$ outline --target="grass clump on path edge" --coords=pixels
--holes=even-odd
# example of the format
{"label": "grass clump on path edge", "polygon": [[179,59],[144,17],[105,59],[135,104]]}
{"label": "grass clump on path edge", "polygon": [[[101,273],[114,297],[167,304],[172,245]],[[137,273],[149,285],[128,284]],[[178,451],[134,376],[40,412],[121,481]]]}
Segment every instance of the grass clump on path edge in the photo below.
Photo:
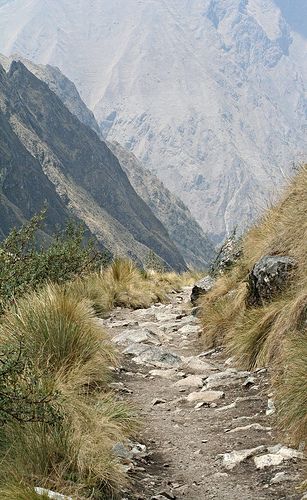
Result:
{"label": "grass clump on path edge", "polygon": [[109,389],[110,367],[116,365],[118,357],[97,316],[107,314],[115,306],[135,308],[146,307],[155,302],[167,300],[167,294],[173,289],[178,289],[191,279],[189,274],[179,277],[174,273],[162,273],[140,270],[129,260],[117,259],[107,267],[62,284],[49,283],[36,291],[29,292],[21,297],[0,317],[0,351],[3,369],[0,373],[0,393],[4,387],[5,401],[0,398],[0,497],[15,500],[37,498],[34,488],[38,486],[80,499],[117,498],[117,494],[128,482],[122,465],[112,451],[114,444],[134,435],[138,425],[135,411],[117,398]]}
{"label": "grass clump on path edge", "polygon": [[[266,212],[258,224],[249,230],[243,240],[243,255],[239,262],[231,269],[219,278],[214,288],[201,299],[201,311],[203,331],[202,338],[206,346],[225,344],[227,353],[235,357],[239,366],[250,369],[264,366],[269,368],[273,388],[275,395],[279,425],[286,438],[295,445],[307,439],[307,256],[306,248],[307,232],[307,169],[305,165],[289,184],[281,200]],[[258,307],[249,306],[246,300],[248,292],[248,273],[263,255],[285,255],[294,258],[297,265],[284,290],[270,301]]]}

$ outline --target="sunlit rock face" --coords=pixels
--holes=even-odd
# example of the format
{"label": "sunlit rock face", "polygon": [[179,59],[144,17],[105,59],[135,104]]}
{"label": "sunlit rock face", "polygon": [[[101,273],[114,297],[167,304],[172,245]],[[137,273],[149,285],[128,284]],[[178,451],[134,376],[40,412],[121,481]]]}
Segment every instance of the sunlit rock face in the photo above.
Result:
{"label": "sunlit rock face", "polygon": [[87,105],[93,110],[105,137],[111,142],[116,141],[132,151],[147,167],[154,170],[167,186],[185,202],[205,230],[218,242],[235,226],[244,227],[272,200],[291,171],[293,161],[302,158],[307,149],[307,111],[305,86],[307,70],[306,51],[307,44],[303,32],[297,33],[292,22],[287,23],[287,11],[278,9],[279,0],[180,0],[93,0],[89,3],[85,0],[33,0],[26,3],[22,0],[0,2],[0,50],[6,54],[17,52],[37,62],[55,64],[75,83]]}

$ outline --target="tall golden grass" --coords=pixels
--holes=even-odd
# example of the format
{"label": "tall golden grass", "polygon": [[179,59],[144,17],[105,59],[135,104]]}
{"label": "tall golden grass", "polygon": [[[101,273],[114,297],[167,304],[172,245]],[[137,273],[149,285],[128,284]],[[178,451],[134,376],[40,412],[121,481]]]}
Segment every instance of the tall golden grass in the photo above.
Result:
{"label": "tall golden grass", "polygon": [[[228,352],[236,358],[239,365],[248,368],[267,366],[271,367],[272,383],[275,386],[279,408],[278,412],[281,428],[289,430],[294,442],[307,438],[307,398],[306,394],[307,376],[307,254],[306,250],[307,232],[307,168],[305,165],[288,185],[280,201],[268,210],[257,224],[248,231],[243,241],[243,255],[239,262],[228,272],[219,278],[213,290],[200,300],[203,331],[202,338],[206,346],[224,344]],[[296,260],[297,266],[283,292],[259,308],[247,306],[246,299],[248,292],[248,274],[257,261],[264,255],[288,255]]]}
{"label": "tall golden grass", "polygon": [[110,366],[116,366],[118,357],[107,335],[96,316],[106,313],[116,306],[135,308],[148,307],[152,302],[167,300],[167,294],[192,280],[190,273],[180,276],[173,273],[161,273],[139,270],[131,261],[117,259],[107,268],[64,285],[49,284],[39,291],[31,293],[19,299],[15,306],[3,315],[0,322],[0,347],[22,345],[24,357],[31,360],[33,375],[47,392],[58,395],[53,403],[60,417],[52,423],[34,421],[23,424],[13,420],[0,427],[0,498],[14,500],[36,499],[35,485],[80,499],[116,498],[118,491],[128,482],[125,472],[112,450],[115,443],[135,434],[138,424],[135,410],[121,401],[109,390]]}

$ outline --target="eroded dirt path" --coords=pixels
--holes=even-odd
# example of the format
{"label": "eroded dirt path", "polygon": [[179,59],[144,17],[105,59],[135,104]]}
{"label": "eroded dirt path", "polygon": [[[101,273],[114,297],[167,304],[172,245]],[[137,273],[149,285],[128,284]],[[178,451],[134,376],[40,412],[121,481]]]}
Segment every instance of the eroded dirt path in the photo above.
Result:
{"label": "eroded dirt path", "polygon": [[198,342],[199,322],[191,313],[189,302],[190,289],[186,288],[182,292],[171,295],[171,303],[167,305],[158,304],[145,310],[130,311],[118,309],[104,322],[114,341],[123,352],[122,367],[113,388],[138,407],[143,424],[138,440],[147,446],[129,466],[134,484],[133,491],[123,493],[122,498],[137,499],[233,500],[290,499],[299,499],[303,497],[296,489],[303,470],[303,460],[300,452],[282,447],[274,429],[274,408],[268,411],[269,389],[267,373],[264,369],[253,373],[237,371],[220,351],[202,353]]}

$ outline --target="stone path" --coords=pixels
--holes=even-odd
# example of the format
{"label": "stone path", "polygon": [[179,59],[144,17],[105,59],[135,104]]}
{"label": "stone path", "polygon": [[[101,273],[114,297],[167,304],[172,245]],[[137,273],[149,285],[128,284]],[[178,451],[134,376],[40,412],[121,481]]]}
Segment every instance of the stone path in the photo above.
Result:
{"label": "stone path", "polygon": [[186,288],[180,293],[172,294],[168,305],[157,304],[148,309],[132,311],[117,309],[104,322],[114,341],[123,353],[122,366],[117,375],[117,379],[111,386],[138,408],[143,424],[138,439],[142,444],[118,443],[115,451],[122,458],[124,466],[129,469],[133,483],[132,489],[121,494],[123,499],[247,500],[278,499],[301,499],[302,495],[295,489],[303,475],[304,461],[301,451],[291,449],[279,441],[274,428],[274,406],[265,369],[253,373],[236,370],[221,351],[202,352],[198,341],[199,323],[191,313],[189,302],[190,288]]}

